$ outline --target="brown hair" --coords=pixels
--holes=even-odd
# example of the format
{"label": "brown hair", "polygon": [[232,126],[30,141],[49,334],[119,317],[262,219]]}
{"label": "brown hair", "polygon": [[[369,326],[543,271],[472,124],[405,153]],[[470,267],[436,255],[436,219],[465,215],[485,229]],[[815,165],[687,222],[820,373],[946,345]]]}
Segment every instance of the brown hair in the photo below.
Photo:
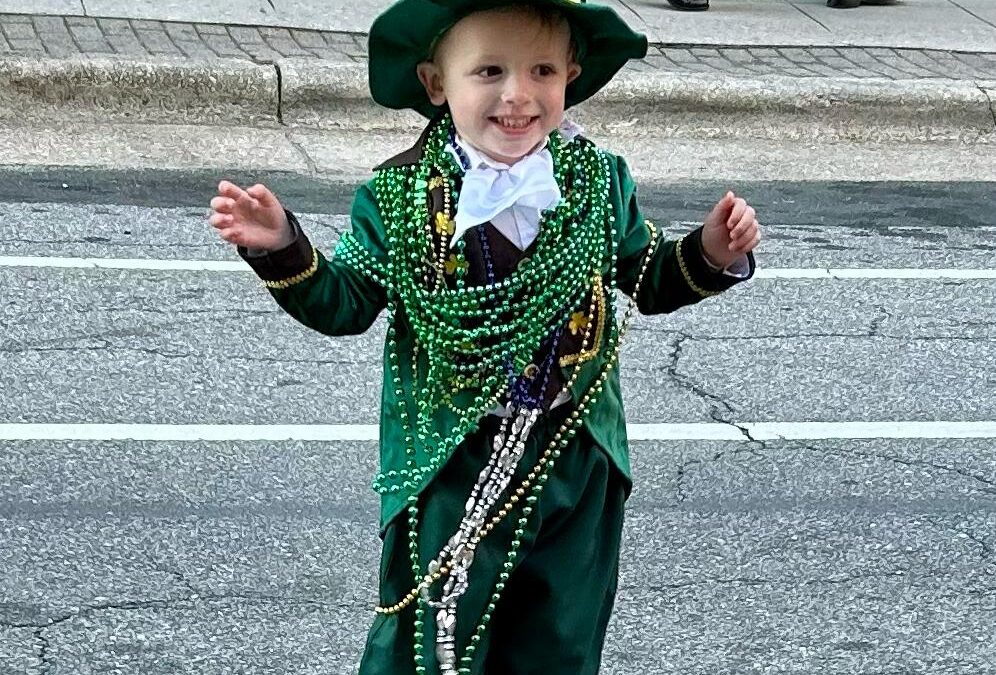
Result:
{"label": "brown hair", "polygon": [[[531,3],[519,1],[484,10],[476,10],[463,15],[460,19],[464,18],[478,11],[491,11],[510,14],[519,13],[524,14],[539,21],[543,28],[552,32],[566,24],[570,35],[569,44],[569,60],[576,61],[578,54],[578,44],[575,38],[573,29],[565,14],[559,8],[548,6],[540,6]],[[438,46],[456,22],[438,34],[431,44],[429,57],[425,60],[434,62]]]}

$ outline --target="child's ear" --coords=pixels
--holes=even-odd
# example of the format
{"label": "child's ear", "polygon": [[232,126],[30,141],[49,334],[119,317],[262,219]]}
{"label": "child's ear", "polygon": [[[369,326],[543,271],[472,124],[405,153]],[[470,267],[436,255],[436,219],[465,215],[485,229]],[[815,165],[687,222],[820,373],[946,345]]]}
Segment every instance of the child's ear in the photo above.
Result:
{"label": "child's ear", "polygon": [[431,61],[425,61],[418,64],[417,69],[418,78],[423,85],[432,104],[436,106],[442,106],[446,101],[441,70],[437,64]]}
{"label": "child's ear", "polygon": [[572,61],[568,67],[567,80],[568,85],[575,80],[582,72],[582,67],[576,62]]}

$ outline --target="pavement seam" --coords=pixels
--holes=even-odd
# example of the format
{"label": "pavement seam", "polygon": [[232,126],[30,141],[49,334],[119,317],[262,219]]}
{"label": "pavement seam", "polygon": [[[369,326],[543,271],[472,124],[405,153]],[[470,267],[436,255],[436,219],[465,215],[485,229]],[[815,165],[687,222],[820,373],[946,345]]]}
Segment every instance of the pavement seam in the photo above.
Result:
{"label": "pavement seam", "polygon": [[964,7],[955,0],[949,0],[949,2],[970,15],[976,19],[990,26],[991,27],[996,28],[996,24],[980,16],[974,12]]}
{"label": "pavement seam", "polygon": [[833,32],[825,24],[818,19],[807,12],[805,10],[794,3],[789,4],[812,21],[819,25],[828,33]]}
{"label": "pavement seam", "polygon": [[283,110],[283,93],[284,89],[283,80],[283,74],[279,63],[275,61],[272,65],[276,75],[276,94],[277,98],[276,109],[276,115],[277,123],[284,127]]}

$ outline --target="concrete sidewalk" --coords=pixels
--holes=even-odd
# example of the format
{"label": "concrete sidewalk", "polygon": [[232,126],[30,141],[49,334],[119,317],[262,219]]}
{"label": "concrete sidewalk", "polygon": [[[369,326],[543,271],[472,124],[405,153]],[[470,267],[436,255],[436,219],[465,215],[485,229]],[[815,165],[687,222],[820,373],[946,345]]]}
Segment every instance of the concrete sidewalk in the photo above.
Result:
{"label": "concrete sidewalk", "polygon": [[[652,40],[672,31],[659,28],[667,22],[682,22],[683,40],[702,39],[702,43],[653,42],[647,59],[630,64],[616,81],[579,113],[585,123],[622,131],[635,125],[678,134],[703,130],[712,137],[730,134],[770,137],[992,141],[996,136],[993,92],[996,88],[996,30],[986,17],[996,14],[996,2],[913,0],[892,6],[832,11],[814,0],[716,0],[710,13],[675,13],[655,4],[628,3],[639,13]],[[0,11],[33,8],[34,14],[0,13],[0,120],[22,122],[33,117],[192,123],[277,124],[323,128],[408,128],[420,125],[418,117],[380,110],[370,102],[365,83],[367,24],[387,0],[358,1],[349,15],[314,0],[236,0],[222,13],[201,1],[177,0],[167,4],[86,0],[86,14],[79,0],[0,0]],[[872,26],[889,19],[893,41],[917,46],[874,46]],[[827,46],[848,36],[867,38],[865,46]],[[765,30],[748,36],[749,28],[765,20]],[[642,23],[627,9],[618,10],[636,25]],[[960,36],[964,48],[946,48]],[[310,24],[335,28],[318,30],[299,26]],[[229,23],[210,22],[227,16]],[[813,21],[823,32],[812,33]]]}
{"label": "concrete sidewalk", "polygon": [[[287,58],[319,59],[330,64],[365,64],[367,56],[367,34],[353,32],[154,20],[20,14],[0,14],[0,54],[58,57],[93,56],[217,58],[238,58],[266,64]],[[955,79],[976,80],[996,78],[996,52],[953,51],[929,48],[845,47],[806,46],[792,47],[681,45],[653,43],[646,59],[628,65],[629,71],[722,74],[743,77],[764,77],[768,76],[909,79]]]}
{"label": "concrete sidewalk", "polygon": [[[664,0],[603,0],[635,27],[647,33],[653,43],[741,46],[859,46],[996,52],[996,3],[991,0],[903,0],[892,6],[869,6],[850,11],[826,8],[824,0],[715,0],[709,13],[673,11]],[[358,0],[331,2],[316,0],[229,0],[221,4],[195,0],[0,0],[0,13],[22,13],[233,25],[297,28],[348,33],[365,33],[373,19],[394,0]]]}

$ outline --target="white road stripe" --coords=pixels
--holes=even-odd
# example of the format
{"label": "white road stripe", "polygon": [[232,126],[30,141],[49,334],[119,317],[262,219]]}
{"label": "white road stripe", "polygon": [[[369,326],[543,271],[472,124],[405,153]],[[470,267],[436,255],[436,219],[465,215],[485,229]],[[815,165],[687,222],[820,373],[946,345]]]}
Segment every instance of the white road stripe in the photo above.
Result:
{"label": "white road stripe", "polygon": [[252,272],[246,263],[240,261],[210,261],[139,259],[111,258],[33,257],[0,256],[0,267],[74,268],[136,270],[199,271],[238,272]]}
{"label": "white road stripe", "polygon": [[825,269],[773,268],[760,268],[756,271],[755,279],[770,278],[800,279],[805,278],[866,279],[996,279],[996,269],[924,268],[829,268]]}
{"label": "white road stripe", "polygon": [[[738,427],[746,429],[752,438],[759,440],[930,439],[996,438],[996,421],[968,422],[941,421],[929,422],[907,421],[884,421],[880,422],[743,422],[736,426],[714,423],[665,424],[628,424],[628,433],[631,441],[665,440],[674,441],[748,441]],[[198,441],[373,441],[378,439],[378,427],[374,425],[346,424],[340,425],[188,425],[124,424],[0,424],[0,441],[55,440],[77,440],[92,441],[125,440],[189,442]]]}
{"label": "white road stripe", "polygon": [[[170,271],[252,272],[243,261],[133,259],[103,258],[39,257],[0,256],[0,267],[71,268]],[[971,268],[759,268],[754,279],[958,279],[962,280],[983,279],[996,279],[996,269]]]}

